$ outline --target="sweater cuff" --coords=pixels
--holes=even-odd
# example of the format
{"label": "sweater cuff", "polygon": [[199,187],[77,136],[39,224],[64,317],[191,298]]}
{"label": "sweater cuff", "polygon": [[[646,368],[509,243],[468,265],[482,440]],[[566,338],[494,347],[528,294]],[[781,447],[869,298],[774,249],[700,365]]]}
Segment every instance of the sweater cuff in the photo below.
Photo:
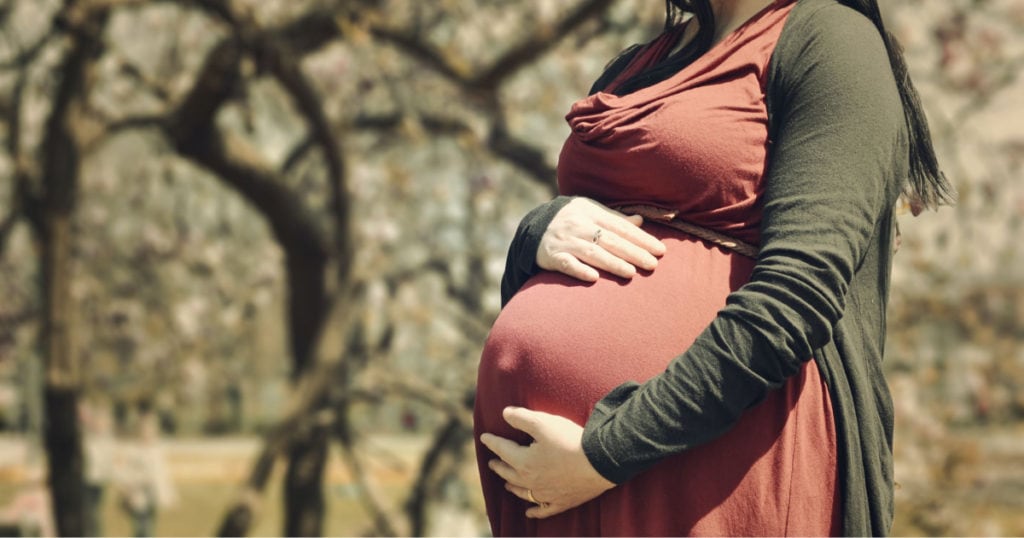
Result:
{"label": "sweater cuff", "polygon": [[615,441],[607,436],[608,430],[605,426],[612,418],[615,409],[624,402],[641,386],[635,382],[627,382],[613,389],[610,393],[597,403],[586,423],[581,441],[583,451],[594,469],[606,479],[616,484],[624,483],[644,470],[640,468],[627,467],[616,455]]}

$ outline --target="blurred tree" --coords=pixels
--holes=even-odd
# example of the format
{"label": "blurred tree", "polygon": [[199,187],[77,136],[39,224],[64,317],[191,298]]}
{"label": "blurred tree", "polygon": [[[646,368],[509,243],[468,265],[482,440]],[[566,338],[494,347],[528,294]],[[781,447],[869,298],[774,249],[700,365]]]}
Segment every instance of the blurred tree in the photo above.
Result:
{"label": "blurred tree", "polygon": [[[286,458],[282,535],[324,534],[324,469],[331,441],[337,444],[367,518],[357,526],[372,534],[427,534],[437,531],[437,508],[479,518],[463,483],[471,436],[470,408],[478,351],[498,310],[497,285],[509,237],[521,215],[554,192],[555,158],[567,131],[561,117],[616,52],[659,31],[663,4],[602,0],[442,0],[9,0],[0,6],[0,114],[3,120],[0,178],[13,177],[11,189],[0,189],[0,338],[0,360],[21,353],[18,326],[39,328],[40,349],[62,395],[81,390],[125,408],[154,396],[170,423],[187,432],[233,432],[226,408],[259,414],[265,441],[239,496],[216,529],[223,535],[246,535],[261,513],[256,502],[271,480],[277,460]],[[1019,229],[1024,201],[1018,182],[1024,134],[992,120],[1016,106],[1024,14],[1013,1],[918,0],[886,8],[906,46],[948,166],[965,197],[955,216],[963,225],[932,217],[904,222],[905,241],[894,276],[890,372],[902,388],[896,399],[918,421],[898,431],[902,439],[923,439],[935,469],[954,469],[943,448],[947,417],[1012,417],[1023,408],[1020,335],[1021,248],[1005,234]],[[372,472],[385,455],[367,442],[369,431],[403,427],[401,414],[430,441],[403,491],[384,494]],[[69,398],[47,408],[55,420],[50,434],[77,437]],[[56,476],[74,477],[75,459],[53,461]],[[32,256],[18,224],[28,222],[40,248]],[[267,397],[278,382],[291,388],[286,403]],[[22,291],[37,279],[44,284],[37,299]],[[916,518],[916,527],[934,531],[947,525]],[[77,319],[73,342],[60,328]],[[75,500],[53,488],[66,507]]]}
{"label": "blurred tree", "polygon": [[[39,336],[40,355],[44,362],[44,444],[48,459],[48,477],[57,529],[62,536],[84,535],[83,464],[81,437],[78,426],[79,375],[74,338],[75,322],[71,285],[73,272],[72,247],[73,242],[72,221],[79,184],[81,145],[88,129],[84,114],[84,98],[92,81],[93,64],[101,50],[100,40],[107,17],[106,9],[82,11],[74,0],[67,0],[53,30],[68,41],[65,54],[57,69],[58,82],[53,94],[44,134],[33,166],[20,166],[15,175],[21,206],[35,236],[40,258],[40,292],[42,308]],[[9,147],[17,162],[23,156],[20,141],[21,121],[19,103],[24,86],[24,73],[16,84],[13,105],[9,113]],[[39,49],[32,48],[17,60],[27,66]]]}
{"label": "blurred tree", "polygon": [[[360,300],[381,280],[393,294],[427,273],[437,272],[445,281],[446,292],[474,328],[466,340],[478,344],[494,307],[481,299],[494,282],[487,275],[485,237],[475,225],[482,201],[492,195],[494,181],[481,177],[468,188],[458,233],[468,238],[459,248],[464,265],[439,251],[421,267],[407,263],[353,280],[354,249],[344,138],[363,130],[382,140],[424,131],[468,141],[525,172],[550,193],[554,171],[543,151],[511,134],[501,91],[507,80],[541,58],[577,28],[607,11],[612,0],[591,0],[547,11],[543,21],[523,3],[512,11],[531,31],[518,36],[518,24],[500,29],[499,46],[482,50],[479,58],[463,58],[463,46],[439,46],[431,34],[455,29],[445,17],[455,6],[424,6],[403,2],[332,2],[256,3],[203,0],[184,2],[82,0],[79,4],[35,6],[50,9],[57,27],[73,36],[67,65],[53,66],[63,85],[55,94],[51,117],[62,118],[67,107],[83,118],[79,122],[48,122],[62,128],[39,144],[39,163],[48,163],[67,179],[66,167],[77,171],[82,159],[106,157],[101,152],[130,131],[146,130],[161,136],[169,149],[239,194],[265,220],[283,256],[294,399],[279,426],[269,432],[267,448],[254,469],[247,491],[263,489],[278,454],[290,455],[285,487],[285,535],[316,535],[322,533],[323,500],[322,477],[329,433],[339,438],[353,472],[367,481],[347,406],[383,387],[445,409],[450,418],[443,422],[410,508],[418,529],[423,528],[425,502],[439,486],[431,471],[446,451],[463,450],[469,425],[464,399],[472,381],[460,375],[455,403],[401,377],[378,379],[361,375],[375,356],[388,353],[391,337],[367,342],[365,317],[353,322]],[[105,34],[95,21],[105,20],[112,9],[117,19],[185,21],[199,13],[212,38],[192,52],[171,40],[166,57],[131,58],[120,23]],[[254,126],[262,111],[253,105],[270,80],[293,117],[285,134],[295,145],[283,159],[271,159]],[[377,65],[400,65],[393,73],[360,74],[352,85],[332,71],[319,79],[307,59],[341,42],[360,70]],[[152,353],[130,331],[111,330],[110,346],[124,367]],[[220,532],[244,535],[254,515],[249,494],[229,513]],[[391,516],[366,485],[367,505],[375,517],[377,531],[391,533],[408,525]],[[137,263],[182,254],[157,236],[146,237],[145,258],[129,256],[120,262]],[[406,93],[418,85],[439,97],[414,103],[403,97],[388,105],[374,86]],[[141,293],[115,272],[93,284],[128,299]],[[137,325],[152,317],[124,305],[110,320],[118,327]],[[95,93],[78,80],[85,67],[71,61],[99,63],[102,78]],[[130,399],[140,398],[148,374],[138,373],[120,393]],[[181,64],[179,58],[197,67],[187,76],[161,68],[162,63]],[[32,74],[34,55],[19,55],[19,74]],[[83,290],[91,306],[105,310],[100,294]],[[455,10],[466,19],[480,14],[468,4]],[[67,317],[77,309],[65,303],[50,310]],[[11,116],[18,127],[25,109],[15,102]],[[82,248],[99,251],[109,248],[84,238]],[[25,195],[22,214],[32,215],[32,197]],[[48,53],[47,37],[28,49]],[[323,91],[332,85],[342,94],[326,100]],[[72,208],[66,203],[63,216],[70,232]],[[58,281],[69,290],[75,279],[66,275]],[[14,212],[3,225],[5,238],[14,222]],[[421,84],[420,65],[434,74]],[[465,100],[467,106],[454,111],[451,99]],[[494,13],[494,7],[481,1],[479,11]],[[65,257],[71,252],[71,239],[64,239]],[[74,425],[54,430],[73,435]],[[157,293],[151,305],[167,300]],[[395,50],[406,58],[396,64]],[[161,145],[148,145],[159,156]],[[23,1],[14,7],[33,10]],[[484,132],[473,125],[483,119]],[[91,361],[102,357],[91,349]]]}

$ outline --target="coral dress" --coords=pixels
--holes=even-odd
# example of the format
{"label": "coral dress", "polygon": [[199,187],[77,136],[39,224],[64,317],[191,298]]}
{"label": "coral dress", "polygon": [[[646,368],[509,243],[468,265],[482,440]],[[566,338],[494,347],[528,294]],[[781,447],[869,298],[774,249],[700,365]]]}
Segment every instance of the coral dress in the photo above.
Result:
{"label": "coral dress", "polygon": [[[758,240],[759,204],[770,147],[764,89],[765,75],[775,43],[795,0],[776,0],[696,61],[666,80],[621,97],[600,91],[576,103],[566,118],[573,130],[562,151],[558,170],[560,192],[593,198],[609,205],[646,204],[677,210],[682,219],[756,245]],[[491,331],[480,364],[475,416],[477,433],[490,432],[528,444],[529,439],[503,422],[500,410],[510,404],[561,415],[584,425],[596,402],[624,381],[642,381],[660,373],[672,359],[685,350],[725,304],[727,295],[748,281],[755,261],[662,225],[647,222],[643,228],[663,241],[668,249],[655,271],[625,281],[606,274],[590,285],[554,272],[540,272],[507,303]],[[494,455],[478,443],[477,450],[487,509],[494,535],[825,535],[837,531],[836,435],[829,395],[813,360],[801,372],[749,410],[729,432],[708,443],[669,458],[588,503],[553,518],[538,520],[524,518],[528,504],[504,490],[503,481],[485,466]],[[612,85],[666,56],[681,35],[678,28],[647,44]]]}

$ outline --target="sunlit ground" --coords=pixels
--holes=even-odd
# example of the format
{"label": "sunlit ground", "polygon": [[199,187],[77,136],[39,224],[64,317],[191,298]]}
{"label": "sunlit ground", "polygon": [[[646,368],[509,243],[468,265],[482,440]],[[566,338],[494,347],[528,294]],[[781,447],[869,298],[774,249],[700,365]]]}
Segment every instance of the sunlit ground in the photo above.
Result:
{"label": "sunlit ground", "polygon": [[[196,440],[171,440],[163,444],[178,497],[177,503],[158,512],[156,532],[160,536],[207,536],[214,535],[228,507],[236,497],[259,447],[256,438],[221,438]],[[411,436],[377,438],[367,444],[376,456],[366,459],[381,493],[393,503],[390,508],[400,511],[402,499],[396,497],[406,491],[419,458],[426,446],[424,438]],[[367,531],[369,518],[358,497],[338,454],[333,453],[330,460],[325,491],[327,510],[324,533],[330,536],[359,535]],[[0,510],[24,490],[25,470],[21,463],[24,446],[18,439],[0,438]],[[281,479],[285,466],[280,462],[259,506],[259,513],[249,536],[280,536],[282,531]],[[132,529],[128,516],[120,507],[116,494],[108,488],[103,500],[103,533],[109,536],[132,536]],[[451,534],[481,533],[486,523],[481,519],[474,522],[461,518],[451,523]],[[483,507],[478,491],[474,490],[474,504]]]}
{"label": "sunlit ground", "polygon": [[[915,474],[912,462],[897,465],[897,477],[904,477],[899,490],[894,536],[926,536],[944,534],[943,527],[950,524],[979,536],[1024,536],[1024,432],[1019,427],[1002,430],[962,431],[957,436],[963,441],[947,460],[946,478],[928,484],[929,477]],[[177,504],[158,513],[156,532],[161,536],[206,536],[214,534],[229,505],[236,497],[260,444],[254,437],[165,441],[164,448],[178,495]],[[389,498],[395,511],[402,507],[398,495],[405,491],[425,446],[425,439],[414,436],[375,437],[366,447],[375,455],[367,460],[382,494]],[[368,518],[338,454],[334,453],[330,460],[326,492],[328,512],[324,530],[325,535],[342,536],[366,533]],[[0,438],[0,510],[25,489],[24,444],[19,438]],[[280,463],[263,499],[251,536],[280,536],[282,529],[280,478],[284,468]],[[107,490],[103,504],[103,532],[109,536],[130,536],[132,531],[127,514],[121,510],[115,492]],[[471,522],[462,517],[434,527],[435,533],[447,535],[486,534],[486,524],[481,518]],[[480,510],[479,492],[474,489],[474,503]],[[466,463],[472,481],[473,462]]]}

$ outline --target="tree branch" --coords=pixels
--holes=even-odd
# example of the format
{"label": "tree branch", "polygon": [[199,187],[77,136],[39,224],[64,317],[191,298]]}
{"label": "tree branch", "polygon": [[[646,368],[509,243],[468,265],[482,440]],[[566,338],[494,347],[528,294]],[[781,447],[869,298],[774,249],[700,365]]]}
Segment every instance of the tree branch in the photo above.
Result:
{"label": "tree branch", "polygon": [[369,32],[376,37],[391,43],[410,56],[416,59],[470,93],[492,93],[505,80],[546,53],[583,23],[611,6],[614,0],[586,0],[581,2],[564,17],[551,26],[540,28],[504,53],[489,66],[473,71],[464,60],[453,58],[411,32],[380,25],[372,25]]}
{"label": "tree branch", "polygon": [[281,167],[282,174],[288,174],[304,159],[307,153],[316,147],[316,141],[310,135],[294,146],[285,159]]}
{"label": "tree branch", "polygon": [[587,0],[580,3],[552,27],[542,27],[532,36],[522,41],[505,53],[492,65],[473,77],[471,86],[491,90],[495,89],[505,80],[546,53],[583,23],[609,8],[615,0]]}
{"label": "tree branch", "polygon": [[392,131],[399,130],[408,121],[416,122],[431,134],[445,136],[456,136],[473,133],[472,129],[464,122],[458,119],[434,115],[422,115],[411,117],[401,114],[377,115],[368,115],[362,114],[351,120],[350,127],[357,129],[385,131]]}
{"label": "tree branch", "polygon": [[489,150],[525,173],[537,183],[543,186],[551,193],[555,194],[555,187],[556,169],[548,164],[542,151],[526,142],[511,135],[500,123],[496,123],[489,134],[487,146]]}
{"label": "tree branch", "polygon": [[167,103],[171,97],[171,92],[167,89],[143,73],[139,68],[132,64],[122,60],[120,72],[135,81],[151,94],[162,102]]}
{"label": "tree branch", "polygon": [[254,45],[259,56],[275,77],[292,97],[298,109],[309,125],[312,138],[322,150],[327,165],[330,189],[330,210],[335,223],[334,238],[334,255],[338,258],[337,278],[344,283],[349,277],[354,250],[351,240],[349,200],[346,185],[346,167],[343,149],[340,140],[331,125],[322,102],[312,83],[301,69],[295,54],[284,45],[262,35]]}
{"label": "tree branch", "polygon": [[371,482],[356,452],[351,433],[347,428],[347,420],[339,420],[336,429],[336,436],[340,441],[343,459],[350,471],[354,481],[358,486],[364,506],[369,513],[374,523],[376,535],[381,536],[399,536],[407,533],[397,531],[398,526],[395,518],[384,506],[384,502],[380,500],[381,496]]}
{"label": "tree branch", "polygon": [[2,258],[5,251],[7,242],[18,220],[19,214],[16,201],[15,204],[0,224],[0,258]]}
{"label": "tree branch", "polygon": [[82,150],[83,155],[89,155],[96,151],[107,138],[120,134],[126,131],[152,129],[163,131],[165,130],[168,122],[168,117],[163,115],[142,115],[140,116],[131,116],[110,121],[104,124],[101,133],[97,136],[92,137],[83,145]]}
{"label": "tree branch", "polygon": [[168,117],[163,115],[142,115],[122,118],[107,123],[105,129],[105,134],[112,135],[118,134],[124,131],[140,129],[158,129],[163,130],[167,128],[168,121]]}
{"label": "tree branch", "polygon": [[[486,149],[497,157],[502,159],[526,174],[531,179],[554,194],[556,171],[554,167],[548,164],[543,150],[511,135],[504,126],[504,121],[499,117],[493,122],[485,144]],[[475,133],[466,123],[458,119],[440,116],[425,115],[412,118],[431,134],[446,136],[456,136]],[[378,116],[360,115],[351,122],[352,127],[361,129],[390,131],[399,130],[407,119],[400,114]]]}
{"label": "tree branch", "polygon": [[227,39],[215,47],[209,55],[191,91],[163,126],[165,134],[180,153],[218,176],[235,189],[267,218],[273,232],[281,245],[287,248],[297,248],[326,258],[329,243],[316,220],[279,178],[258,152],[238,137],[229,133],[221,133],[213,123],[217,112],[234,94],[235,86],[239,81],[238,67],[242,52],[240,45],[233,39]]}
{"label": "tree branch", "polygon": [[283,43],[297,55],[304,56],[319,49],[334,39],[341,37],[341,32],[336,21],[334,14],[326,12],[313,12],[280,27],[270,29],[268,33],[272,39]]}
{"label": "tree branch", "polygon": [[12,70],[22,68],[33,61],[35,58],[57,33],[51,30],[30,46],[21,50],[18,54],[11,58],[0,60],[0,71]]}
{"label": "tree branch", "polygon": [[411,527],[410,536],[426,536],[428,505],[431,500],[442,496],[444,483],[441,468],[445,460],[444,456],[450,453],[449,463],[461,460],[460,456],[468,440],[472,439],[473,433],[472,424],[468,425],[452,417],[439,430],[423,459],[411,493],[405,504]]}
{"label": "tree branch", "polygon": [[390,43],[409,56],[466,90],[474,90],[476,76],[470,71],[467,63],[456,60],[448,56],[441,50],[410,32],[393,28],[381,26],[373,26],[369,30],[374,37]]}

